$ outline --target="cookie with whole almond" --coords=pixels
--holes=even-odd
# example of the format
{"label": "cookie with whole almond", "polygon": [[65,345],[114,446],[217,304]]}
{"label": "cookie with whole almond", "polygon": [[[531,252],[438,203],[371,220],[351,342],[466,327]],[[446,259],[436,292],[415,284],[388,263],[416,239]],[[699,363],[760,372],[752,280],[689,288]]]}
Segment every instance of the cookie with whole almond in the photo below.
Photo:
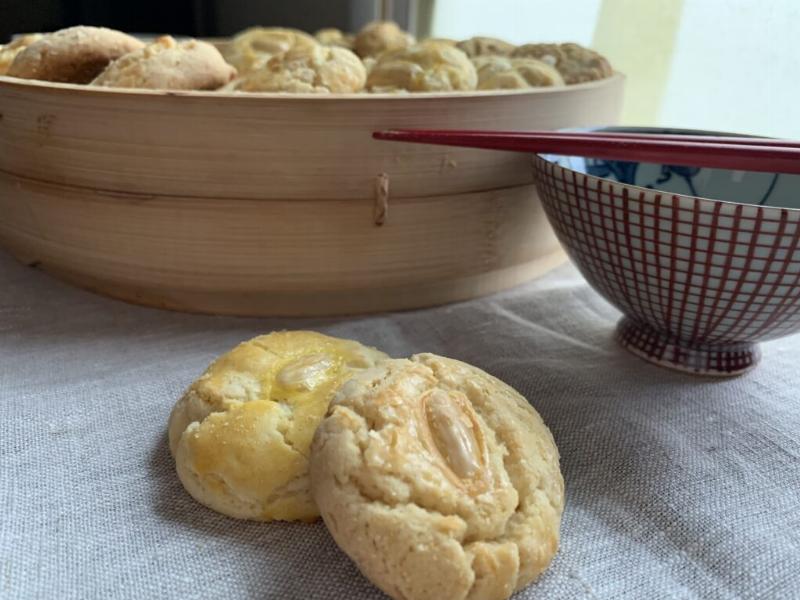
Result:
{"label": "cookie with whole almond", "polygon": [[546,569],[557,551],[564,493],[557,449],[549,430],[532,406],[511,387],[473,366],[431,354],[419,354],[408,360],[389,360],[355,375],[338,390],[312,444],[310,469],[312,495],[333,538],[371,581],[394,599],[496,599],[506,598],[538,577]]}
{"label": "cookie with whole almond", "polygon": [[352,340],[340,339],[309,331],[283,331],[257,337],[241,344],[214,361],[200,378],[191,384],[172,410],[168,427],[170,449],[175,459],[177,473],[186,490],[199,502],[228,516],[257,520],[314,520],[319,514],[310,494],[308,476],[309,449],[314,431],[326,412],[330,398],[341,383],[357,372],[374,366],[388,356]]}

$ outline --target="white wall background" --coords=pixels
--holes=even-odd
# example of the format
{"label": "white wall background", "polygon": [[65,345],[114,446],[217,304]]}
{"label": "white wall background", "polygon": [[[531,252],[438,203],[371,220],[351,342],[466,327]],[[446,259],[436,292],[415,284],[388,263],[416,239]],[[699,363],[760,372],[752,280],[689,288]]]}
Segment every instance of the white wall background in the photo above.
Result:
{"label": "white wall background", "polygon": [[660,119],[665,124],[756,133],[780,137],[800,137],[800,0],[685,0]]}
{"label": "white wall background", "polygon": [[[503,38],[515,43],[557,41],[574,41],[585,45],[606,44],[609,59],[628,75],[629,81],[624,120],[629,123],[676,126],[800,138],[800,0],[496,0],[482,2],[477,0],[436,0],[432,28],[433,36],[463,38],[480,33]],[[667,68],[649,74],[643,55],[666,61]],[[659,32],[659,27],[678,27],[667,42]],[[673,25],[658,17],[659,11],[675,15]],[[600,20],[601,11],[608,8],[617,18]],[[649,77],[658,77],[659,85],[638,85]],[[613,39],[630,41],[630,46],[607,44]],[[653,123],[638,122],[642,116]]]}
{"label": "white wall background", "polygon": [[460,39],[478,35],[500,37],[516,44],[531,42],[553,42],[572,41],[586,45],[591,43],[600,6],[602,0],[435,0],[432,32],[434,36]]}

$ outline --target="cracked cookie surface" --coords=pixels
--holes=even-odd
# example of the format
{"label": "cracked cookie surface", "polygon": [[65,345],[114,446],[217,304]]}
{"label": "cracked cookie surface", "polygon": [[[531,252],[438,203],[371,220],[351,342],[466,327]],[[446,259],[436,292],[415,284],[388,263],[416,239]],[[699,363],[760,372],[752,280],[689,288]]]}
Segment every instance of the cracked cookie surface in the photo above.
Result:
{"label": "cracked cookie surface", "polygon": [[189,40],[178,42],[170,36],[161,36],[151,44],[125,55],[111,63],[100,75],[90,83],[94,86],[151,89],[192,90],[214,90],[231,81],[236,74],[235,69],[224,61],[223,57],[215,47],[208,43],[196,40]]}
{"label": "cracked cookie surface", "polygon": [[296,29],[273,27],[251,27],[241,32],[234,37],[224,53],[225,60],[237,69],[240,75],[248,72],[255,67],[262,65],[272,57],[297,47],[314,47],[318,42],[307,33]]}
{"label": "cracked cookie surface", "polygon": [[555,68],[539,60],[530,58],[510,58],[503,56],[485,55],[471,59],[477,71],[478,77],[478,89],[522,89],[536,87],[557,87],[566,85],[563,78]]}
{"label": "cracked cookie surface", "polygon": [[362,58],[372,57],[376,58],[382,53],[409,47],[416,42],[414,36],[400,28],[397,23],[390,21],[374,21],[365,25],[354,38],[353,47],[356,53]]}
{"label": "cracked cookie surface", "polygon": [[510,55],[515,58],[534,58],[542,61],[556,68],[567,84],[575,84],[607,78],[613,75],[613,70],[607,59],[597,52],[574,43],[551,44],[540,43],[538,44],[527,44],[517,47]]}
{"label": "cracked cookie surface", "polygon": [[496,38],[477,36],[457,43],[456,46],[471,58],[482,56],[507,56],[515,49],[515,45]]}
{"label": "cracked cookie surface", "polygon": [[302,46],[272,57],[258,69],[254,69],[229,84],[225,89],[233,91],[254,92],[258,91],[304,93],[351,93],[360,91],[364,87],[367,74],[364,66],[359,58],[348,49],[332,46],[315,45],[310,47]]}
{"label": "cracked cookie surface", "polygon": [[311,490],[323,518],[334,539],[372,582],[395,599],[504,599],[531,582],[546,569],[557,550],[564,498],[557,449],[548,428],[527,401],[509,386],[471,365],[430,354],[419,354],[408,360],[389,360],[360,373],[340,387],[315,435],[311,455]]}
{"label": "cracked cookie surface", "polygon": [[256,337],[239,345],[213,362],[201,377],[190,386],[171,411],[168,428],[170,449],[175,459],[177,473],[186,490],[199,502],[228,516],[258,520],[314,520],[319,512],[310,495],[308,479],[309,448],[316,427],[325,414],[330,398],[337,387],[354,373],[372,367],[388,356],[351,340],[339,339],[308,331],[284,331]]}
{"label": "cracked cookie surface", "polygon": [[446,43],[426,41],[410,47],[383,53],[369,70],[367,81],[367,89],[376,93],[406,90],[411,92],[469,90],[475,89],[477,84],[477,74],[474,66],[462,51]]}

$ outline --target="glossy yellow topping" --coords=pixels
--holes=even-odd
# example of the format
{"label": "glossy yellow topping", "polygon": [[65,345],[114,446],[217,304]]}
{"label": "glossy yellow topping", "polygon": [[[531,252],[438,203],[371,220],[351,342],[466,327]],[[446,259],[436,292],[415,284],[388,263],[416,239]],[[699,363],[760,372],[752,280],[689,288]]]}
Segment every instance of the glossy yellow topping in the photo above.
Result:
{"label": "glossy yellow topping", "polygon": [[177,403],[170,419],[170,446],[175,456],[178,473],[187,490],[200,502],[227,515],[258,520],[311,520],[319,514],[308,492],[308,457],[311,440],[335,390],[356,371],[370,367],[385,358],[384,354],[353,341],[334,338],[307,331],[290,331],[261,336],[241,344],[214,362]]}

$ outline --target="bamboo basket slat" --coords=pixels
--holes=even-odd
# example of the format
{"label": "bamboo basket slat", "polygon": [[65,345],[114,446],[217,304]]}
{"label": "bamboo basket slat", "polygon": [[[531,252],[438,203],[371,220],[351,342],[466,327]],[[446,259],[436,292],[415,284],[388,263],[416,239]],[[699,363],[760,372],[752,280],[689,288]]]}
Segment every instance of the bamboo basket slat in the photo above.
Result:
{"label": "bamboo basket slat", "polygon": [[[555,90],[469,94],[312,96],[109,90],[0,78],[0,243],[22,260],[90,289],[127,300],[181,310],[244,315],[323,315],[409,308],[464,299],[505,288],[541,274],[564,259],[533,188],[529,156],[512,153],[379,142],[370,138],[372,130],[387,128],[534,129],[616,123],[620,112],[623,78],[619,75],[607,80]],[[381,224],[377,214],[376,180],[383,173],[388,179],[388,210]]]}

